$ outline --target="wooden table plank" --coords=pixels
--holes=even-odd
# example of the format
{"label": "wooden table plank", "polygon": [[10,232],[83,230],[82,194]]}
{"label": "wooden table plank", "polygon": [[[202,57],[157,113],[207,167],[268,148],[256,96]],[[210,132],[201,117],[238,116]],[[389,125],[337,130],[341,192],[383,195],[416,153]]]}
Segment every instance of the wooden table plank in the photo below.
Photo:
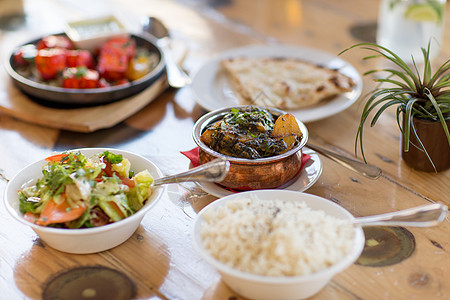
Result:
{"label": "wooden table plank", "polygon": [[[139,228],[127,242],[111,250],[92,255],[74,255],[62,253],[41,244],[36,234],[29,228],[12,220],[1,203],[0,211],[0,288],[6,299],[24,298],[39,299],[46,283],[55,276],[73,267],[99,265],[116,269],[132,279],[137,288],[137,299],[241,299],[221,281],[220,275],[196,254],[191,245],[192,220],[200,209],[216,198],[207,194],[194,184],[169,185],[168,192],[145,218]],[[354,26],[376,21],[378,1],[360,0],[275,1],[263,0],[258,2],[241,0],[227,1],[214,1],[216,6],[193,2],[153,0],[113,1],[97,1],[98,6],[110,7],[107,11],[118,12],[137,29],[139,16],[154,15],[162,19],[172,30],[173,35],[190,50],[183,66],[193,73],[213,55],[230,48],[261,43],[286,43],[317,48],[334,54],[359,41],[349,30]],[[139,153],[154,161],[166,175],[187,170],[189,161],[178,152],[194,147],[191,135],[192,125],[205,111],[197,105],[188,87],[180,90],[169,90],[131,117],[111,128],[92,133],[74,133],[24,123],[0,112],[0,194],[2,194],[8,181],[22,167],[49,154],[55,149],[78,147],[110,146]],[[402,162],[399,155],[399,133],[396,128],[394,114],[390,110],[374,128],[367,128],[364,139],[368,161],[383,168],[383,176],[377,180],[370,180],[322,157],[324,169],[320,178],[307,192],[335,201],[357,216],[362,216],[393,211],[427,203],[433,200],[449,203],[450,188],[449,184],[450,170],[438,174],[413,171]],[[449,273],[450,224],[447,219],[441,226],[430,228],[408,228],[415,238],[416,248],[411,257],[395,265],[382,267],[369,267],[354,265],[338,275],[313,299],[445,299],[450,296]],[[308,123],[311,141],[346,155],[353,156],[355,134],[363,100],[361,98],[356,104],[343,112],[320,121]],[[42,19],[42,28],[33,28],[31,32],[16,32],[17,36],[37,35],[59,27],[65,18],[79,17],[86,13],[86,8],[77,7],[76,3],[44,0],[44,4],[56,4],[29,22],[31,26]],[[354,51],[341,56],[361,72],[373,67],[374,63],[361,61],[364,52]],[[446,59],[450,52],[450,30],[446,30],[440,59]],[[374,87],[371,77],[364,79],[364,93]],[[46,20],[51,11],[59,13],[53,24]],[[299,6],[302,13],[298,15],[286,9]],[[247,12],[253,9],[261,17],[257,18]],[[29,1],[30,7],[37,8],[34,2]]]}

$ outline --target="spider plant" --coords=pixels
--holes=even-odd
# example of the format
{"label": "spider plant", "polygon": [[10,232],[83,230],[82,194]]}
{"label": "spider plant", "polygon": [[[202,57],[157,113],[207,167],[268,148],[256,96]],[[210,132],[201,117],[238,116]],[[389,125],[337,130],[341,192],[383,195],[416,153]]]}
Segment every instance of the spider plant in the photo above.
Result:
{"label": "spider plant", "polygon": [[[414,126],[413,119],[418,118],[424,120],[440,122],[445,132],[449,146],[450,144],[450,136],[446,121],[450,119],[450,59],[441,65],[433,75],[429,56],[430,48],[430,42],[427,48],[421,48],[424,60],[423,65],[423,73],[422,77],[412,56],[412,67],[406,63],[397,55],[389,49],[374,43],[360,43],[343,50],[340,54],[354,48],[358,48],[371,51],[373,55],[362,58],[366,60],[382,57],[393,63],[398,68],[390,68],[376,69],[365,72],[364,75],[372,74],[378,72],[385,72],[386,77],[373,79],[379,84],[369,94],[362,113],[355,141],[355,155],[357,154],[358,142],[365,162],[366,162],[363,147],[363,127],[372,112],[374,113],[370,126],[374,126],[382,113],[390,107],[397,106],[396,114],[398,126],[404,138],[403,151],[409,151],[410,144],[424,152],[436,171],[435,166],[419,137]],[[410,143],[410,133],[415,135],[419,145]],[[399,118],[404,113],[403,127]]]}

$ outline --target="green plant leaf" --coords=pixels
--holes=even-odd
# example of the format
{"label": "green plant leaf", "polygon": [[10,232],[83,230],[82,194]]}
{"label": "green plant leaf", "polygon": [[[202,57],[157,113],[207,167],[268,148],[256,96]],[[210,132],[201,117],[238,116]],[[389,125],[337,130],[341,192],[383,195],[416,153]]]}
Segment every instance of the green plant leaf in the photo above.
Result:
{"label": "green plant leaf", "polygon": [[[372,47],[367,47],[361,46],[362,49],[374,51],[375,52],[380,54],[377,56],[365,57],[368,58],[373,58],[382,56],[383,57],[389,60],[395,64],[402,69],[405,73],[406,74],[411,77],[411,78],[415,84],[416,88],[416,90],[419,85],[420,87],[420,82],[417,76],[405,62],[398,56],[395,53],[388,49],[382,46],[376,44],[370,43],[361,43],[357,45],[368,45]],[[383,51],[391,55],[392,56],[386,55]],[[377,49],[378,48],[384,50],[382,51]]]}
{"label": "green plant leaf", "polygon": [[412,143],[411,144],[418,149],[424,152],[428,159],[432,165],[436,173],[436,168],[431,158],[425,148],[425,147],[419,137],[416,131],[414,126],[412,126],[412,131],[418,142],[419,142],[420,148]]}
{"label": "green plant leaf", "polygon": [[[435,73],[430,80],[429,85],[429,87],[434,86],[435,84],[444,82],[449,80],[450,76],[450,75],[448,72],[450,68],[450,59],[445,62],[445,63],[441,65]],[[449,87],[450,83],[449,81],[447,87],[448,85]]]}
{"label": "green plant leaf", "polygon": [[[421,74],[413,56],[412,58],[413,66],[411,67],[392,51],[383,46],[372,43],[359,43],[345,49],[338,54],[341,55],[351,49],[358,48],[372,52],[373,54],[363,57],[363,60],[383,58],[394,64],[395,68],[374,69],[366,71],[363,75],[367,75],[384,72],[388,74],[383,77],[373,79],[378,85],[365,96],[366,100],[362,112],[355,139],[355,156],[358,151],[358,144],[365,162],[366,162],[363,145],[364,126],[372,112],[376,112],[371,121],[370,126],[375,126],[380,117],[389,107],[397,106],[396,115],[397,124],[404,138],[404,152],[409,150],[411,132],[417,136],[412,118],[440,121],[444,129],[450,146],[450,135],[445,120],[450,118],[450,59],[440,66],[433,75],[430,60],[430,42],[427,48],[421,48],[424,61],[423,73]],[[406,115],[402,125],[400,121],[402,112]],[[423,148],[421,141],[419,145]]]}
{"label": "green plant leaf", "polygon": [[394,80],[390,79],[380,79],[382,78],[374,80],[377,82],[384,83],[390,83],[394,85],[396,85],[403,89],[407,89],[408,87],[407,85],[402,83],[399,81]]}
{"label": "green plant leaf", "polygon": [[405,114],[405,118],[403,126],[404,130],[404,151],[409,151],[410,129],[411,129],[412,119],[414,115],[413,112],[413,107],[414,103],[416,103],[418,99],[416,98],[409,101],[406,106]]}
{"label": "green plant leaf", "polygon": [[402,135],[404,135],[404,132],[400,121],[401,117],[400,116],[402,112],[404,112],[403,108],[400,106],[398,106],[396,112],[396,120],[398,127],[399,128]]}
{"label": "green plant leaf", "polygon": [[[428,86],[429,83],[431,78],[431,63],[429,57],[429,56],[431,41],[428,44],[427,49],[421,48],[424,60],[424,69],[423,82],[423,86]],[[418,73],[417,67],[415,66],[417,73]]]}
{"label": "green plant leaf", "polygon": [[[388,72],[392,73],[392,76],[396,76],[403,80],[406,84],[402,84],[402,88],[403,87],[406,89],[408,87],[412,90],[415,90],[416,86],[414,83],[408,76],[401,72],[393,69],[384,69],[382,70]],[[405,86],[407,85],[407,87]]]}
{"label": "green plant leaf", "polygon": [[401,104],[402,102],[403,101],[396,100],[392,100],[386,103],[382,106],[381,106],[372,119],[371,126],[374,126],[381,114],[388,108],[392,106],[397,104]]}
{"label": "green plant leaf", "polygon": [[425,93],[429,98],[431,102],[435,108],[438,115],[441,123],[446,134],[449,146],[450,146],[450,134],[444,117],[442,113],[440,108],[439,108],[438,104],[435,100],[433,96],[428,89],[425,89]]}

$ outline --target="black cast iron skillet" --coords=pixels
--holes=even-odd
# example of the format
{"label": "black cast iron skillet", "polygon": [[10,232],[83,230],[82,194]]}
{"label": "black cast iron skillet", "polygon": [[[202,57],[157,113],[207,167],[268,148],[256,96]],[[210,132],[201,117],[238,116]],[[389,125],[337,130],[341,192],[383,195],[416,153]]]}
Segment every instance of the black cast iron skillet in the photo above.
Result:
{"label": "black cast iron skillet", "polygon": [[[152,84],[165,73],[165,66],[163,54],[157,46],[150,40],[142,36],[131,34],[130,36],[135,39],[137,48],[146,48],[152,53],[157,53],[159,61],[156,67],[143,77],[128,84],[114,86],[102,88],[86,89],[71,89],[60,87],[51,86],[46,84],[37,82],[23,76],[16,71],[17,67],[13,61],[13,52],[7,59],[5,66],[8,73],[16,86],[33,100],[44,105],[62,108],[83,107],[100,105],[118,101],[136,94],[148,87]],[[25,44],[35,44],[41,39],[37,39]]]}

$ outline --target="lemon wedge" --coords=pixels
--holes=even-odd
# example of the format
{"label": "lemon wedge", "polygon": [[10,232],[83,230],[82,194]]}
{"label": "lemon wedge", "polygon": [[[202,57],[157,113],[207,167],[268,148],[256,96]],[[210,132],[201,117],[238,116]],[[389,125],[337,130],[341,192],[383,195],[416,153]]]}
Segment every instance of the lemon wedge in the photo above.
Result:
{"label": "lemon wedge", "polygon": [[404,17],[407,19],[420,22],[425,21],[439,23],[441,18],[439,9],[429,4],[413,4],[408,7],[405,12]]}

